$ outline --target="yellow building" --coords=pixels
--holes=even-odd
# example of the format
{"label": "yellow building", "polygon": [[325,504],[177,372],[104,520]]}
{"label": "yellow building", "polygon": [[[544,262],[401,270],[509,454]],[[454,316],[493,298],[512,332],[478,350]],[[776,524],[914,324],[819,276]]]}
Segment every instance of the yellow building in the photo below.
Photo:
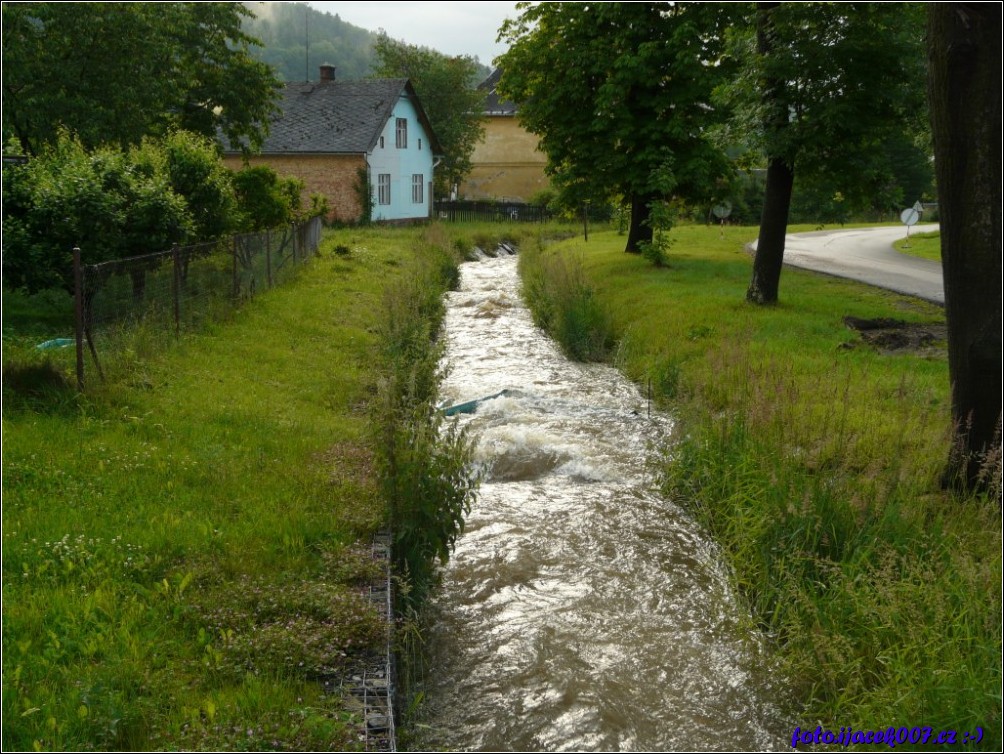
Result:
{"label": "yellow building", "polygon": [[501,72],[497,69],[478,87],[486,91],[485,133],[472,155],[473,169],[459,188],[459,198],[473,200],[528,201],[534,194],[551,185],[545,173],[546,157],[538,148],[538,138],[524,129],[516,118],[517,107],[511,102],[500,101],[495,89]]}

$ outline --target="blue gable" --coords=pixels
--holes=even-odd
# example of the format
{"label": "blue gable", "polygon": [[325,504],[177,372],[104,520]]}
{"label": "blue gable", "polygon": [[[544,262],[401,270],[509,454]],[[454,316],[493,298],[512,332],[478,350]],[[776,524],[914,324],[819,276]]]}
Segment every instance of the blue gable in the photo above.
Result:
{"label": "blue gable", "polygon": [[422,124],[419,114],[411,100],[402,92],[375,144],[367,156],[372,196],[372,220],[377,221],[390,221],[428,218],[430,214],[434,158],[432,139]]}

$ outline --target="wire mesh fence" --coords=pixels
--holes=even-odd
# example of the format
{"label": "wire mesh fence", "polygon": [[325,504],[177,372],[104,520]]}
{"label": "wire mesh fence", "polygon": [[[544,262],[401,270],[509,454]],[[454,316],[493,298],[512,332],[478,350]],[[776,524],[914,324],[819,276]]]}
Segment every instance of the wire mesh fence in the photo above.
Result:
{"label": "wire mesh fence", "polygon": [[156,329],[170,329],[177,333],[218,317],[241,302],[288,280],[299,266],[313,256],[319,246],[322,220],[318,217],[290,227],[234,236],[145,255],[80,266],[76,271],[77,363],[78,386],[83,387],[83,347],[86,342],[99,373],[101,368],[95,340],[114,328],[126,328],[140,324]]}

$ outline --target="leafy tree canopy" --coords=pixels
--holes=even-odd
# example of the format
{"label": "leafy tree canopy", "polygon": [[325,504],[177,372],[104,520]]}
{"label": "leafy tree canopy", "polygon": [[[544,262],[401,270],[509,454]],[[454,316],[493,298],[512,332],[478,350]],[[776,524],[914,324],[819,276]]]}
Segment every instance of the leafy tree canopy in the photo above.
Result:
{"label": "leafy tree canopy", "polygon": [[650,204],[673,195],[692,201],[711,198],[721,178],[732,172],[725,154],[710,140],[707,129],[719,117],[711,105],[711,93],[728,70],[721,62],[721,43],[730,10],[718,4],[653,2],[647,3],[522,3],[520,18],[507,21],[499,33],[511,46],[498,60],[502,73],[499,89],[508,98],[519,103],[519,120],[541,139],[541,147],[548,157],[548,171],[567,195],[605,199],[619,193],[632,203],[632,222],[626,250],[633,251],[653,236],[648,221]]}
{"label": "leafy tree canopy", "polygon": [[795,177],[823,182],[840,192],[852,208],[903,200],[902,189],[897,190],[895,173],[903,152],[889,147],[894,142],[917,146],[928,142],[924,98],[923,5],[910,3],[795,3],[761,2],[739,6],[745,17],[730,28],[731,52],[741,73],[717,91],[721,100],[731,106],[735,115],[730,132],[732,140],[750,146],[752,154],[767,158],[765,201],[752,279],[746,299],[766,305],[777,301],[787,223]]}
{"label": "leafy tree canopy", "polygon": [[377,75],[387,77],[404,77],[410,79],[444,151],[444,158],[437,174],[437,193],[444,194],[449,185],[459,182],[471,169],[471,154],[484,132],[481,114],[484,108],[484,92],[475,89],[481,72],[478,62],[471,56],[448,56],[430,49],[411,45],[389,38],[385,33],[377,39],[376,52],[379,62],[376,71]]}
{"label": "leafy tree canopy", "polygon": [[172,189],[166,167],[167,160],[149,143],[126,152],[108,146],[87,151],[78,141],[62,135],[55,145],[24,165],[3,170],[4,207],[3,230],[4,240],[3,269],[4,285],[33,292],[58,285],[72,291],[72,247],[81,246],[84,262],[90,264],[167,249],[173,244],[190,240],[196,226],[184,198]]}
{"label": "leafy tree canopy", "polygon": [[273,110],[278,82],[271,68],[253,58],[248,50],[255,41],[241,30],[241,20],[250,13],[237,3],[20,3],[3,5],[3,132],[5,144],[14,138],[26,154],[37,154],[43,145],[55,143],[62,128],[89,147],[112,143],[125,147],[137,143],[146,135],[162,134],[175,127],[214,137],[219,130],[235,147],[243,136],[255,147],[261,144],[263,127]]}
{"label": "leafy tree canopy", "polygon": [[924,7],[916,3],[760,3],[760,15],[769,16],[768,49],[757,49],[757,22],[751,3],[743,6],[745,13],[729,29],[729,55],[735,58],[737,75],[716,91],[716,101],[733,107],[733,117],[729,130],[732,143],[744,145],[758,162],[763,156],[784,158],[801,180],[823,179],[856,204],[867,206],[894,178],[905,151],[930,153],[928,115],[925,99]]}

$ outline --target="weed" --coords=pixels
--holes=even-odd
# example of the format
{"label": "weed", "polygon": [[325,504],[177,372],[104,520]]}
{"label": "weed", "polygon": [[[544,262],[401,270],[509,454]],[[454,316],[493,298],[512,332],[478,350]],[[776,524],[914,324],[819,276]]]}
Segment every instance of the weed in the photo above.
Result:
{"label": "weed", "polygon": [[440,376],[441,345],[435,339],[445,311],[440,294],[458,280],[457,261],[440,238],[440,243],[427,243],[417,248],[408,273],[386,291],[381,337],[385,378],[380,382],[373,423],[380,436],[377,461],[394,531],[396,564],[411,586],[406,601],[420,603],[434,582],[437,564],[445,562],[462,526],[478,485],[473,469],[473,440],[454,423],[448,425],[436,406]]}
{"label": "weed", "polygon": [[615,344],[610,316],[597,298],[593,289],[587,282],[580,263],[544,249],[539,243],[522,251],[519,262],[523,285],[523,295],[532,313],[535,323],[555,339],[570,358],[581,361],[600,361],[609,357]]}

